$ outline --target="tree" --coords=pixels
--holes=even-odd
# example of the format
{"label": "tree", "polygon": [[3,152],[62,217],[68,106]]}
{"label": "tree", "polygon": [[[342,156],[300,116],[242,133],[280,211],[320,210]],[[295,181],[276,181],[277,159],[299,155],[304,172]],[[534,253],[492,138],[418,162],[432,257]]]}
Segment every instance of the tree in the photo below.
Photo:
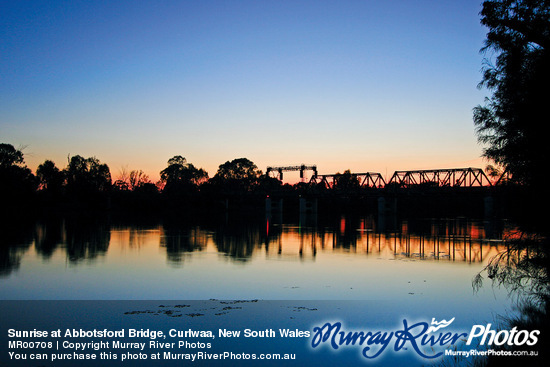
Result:
{"label": "tree", "polygon": [[216,174],[213,178],[213,182],[218,185],[221,185],[231,190],[239,190],[250,191],[254,186],[258,184],[258,181],[262,173],[254,163],[246,158],[238,158],[220,165]]}
{"label": "tree", "polygon": [[264,192],[265,194],[269,194],[271,192],[278,190],[280,190],[282,186],[282,183],[278,178],[272,177],[267,174],[262,174],[258,179],[258,188]]}
{"label": "tree", "polygon": [[24,164],[23,151],[14,148],[12,144],[0,143],[0,201],[4,207],[10,207],[15,206],[21,209],[23,204],[27,204],[34,195],[36,188],[36,179],[29,168]]}
{"label": "tree", "polygon": [[66,178],[66,182],[67,188],[71,193],[79,195],[85,195],[93,193],[99,193],[108,191],[111,187],[111,176],[109,167],[105,164],[102,164],[96,157],[84,158],[79,155],[72,156],[67,167],[64,171]]}
{"label": "tree", "polygon": [[129,175],[125,167],[121,168],[120,173],[118,177],[112,184],[113,189],[116,191],[126,191],[130,190],[129,181]]}
{"label": "tree", "polygon": [[131,190],[135,190],[143,186],[144,184],[151,183],[151,182],[148,175],[146,174],[141,170],[132,170],[129,175],[129,186]]}
{"label": "tree", "polygon": [[356,189],[360,187],[360,183],[359,180],[356,175],[352,175],[350,170],[348,169],[349,170],[345,170],[343,174],[338,174],[335,179],[335,187],[339,189],[345,190]]}
{"label": "tree", "polygon": [[187,160],[183,157],[178,155],[173,157],[168,160],[168,167],[160,172],[161,180],[165,184],[164,189],[166,191],[195,189],[196,186],[204,182],[208,179],[208,174],[205,170],[196,168],[193,164],[187,162]]}
{"label": "tree", "polygon": [[39,183],[39,189],[53,193],[59,193],[62,187],[64,179],[64,175],[56,166],[54,162],[50,160],[46,160],[45,162],[38,166],[36,173]]}
{"label": "tree", "polygon": [[128,175],[127,170],[123,169],[118,179],[113,183],[113,187],[117,190],[121,191],[125,191],[129,190],[134,191],[139,188],[146,184],[152,183],[151,182],[148,175],[141,170],[132,170]]}
{"label": "tree", "polygon": [[15,149],[13,145],[4,143],[0,143],[0,168],[8,168],[14,166],[20,166],[24,163],[23,152],[20,150]]}
{"label": "tree", "polygon": [[474,121],[479,142],[486,145],[483,155],[504,168],[512,177],[513,181],[535,188],[543,184],[546,173],[544,168],[549,159],[546,136],[541,126],[549,124],[548,107],[550,103],[550,55],[548,49],[550,38],[550,2],[545,0],[488,0],[483,3],[481,14],[481,23],[488,27],[487,39],[482,52],[494,51],[494,61],[486,60],[482,81],[479,86],[488,88],[492,92],[492,96],[486,99],[486,105],[474,107]]}

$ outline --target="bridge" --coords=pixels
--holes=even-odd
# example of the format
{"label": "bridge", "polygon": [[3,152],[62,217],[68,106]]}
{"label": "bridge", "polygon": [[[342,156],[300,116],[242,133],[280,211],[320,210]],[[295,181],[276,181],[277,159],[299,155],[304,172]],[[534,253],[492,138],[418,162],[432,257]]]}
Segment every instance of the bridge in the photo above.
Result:
{"label": "bridge", "polygon": [[448,169],[425,170],[407,171],[395,171],[388,184],[395,184],[401,187],[407,188],[416,185],[432,185],[440,187],[461,187],[492,186],[491,182],[481,168],[471,168]]}
{"label": "bridge", "polygon": [[316,177],[318,173],[316,165],[310,165],[300,164],[302,165],[284,166],[277,166],[279,167],[268,166],[266,170],[266,174],[268,175],[272,172],[276,172],[274,173],[281,182],[283,179],[283,171],[300,171],[300,178],[304,180],[304,171],[309,170],[313,170],[313,176]]}
{"label": "bridge", "polygon": [[[283,177],[283,171],[300,171],[300,178],[304,179],[304,171],[309,170],[314,172],[308,184],[324,185],[328,188],[334,188],[346,178],[360,187],[371,188],[399,187],[404,188],[410,188],[416,186],[451,187],[489,187],[494,185],[481,168],[458,168],[426,170],[395,171],[387,183],[381,174],[376,172],[358,173],[350,173],[352,172],[319,175],[317,172],[317,165],[302,165],[274,167],[267,167],[267,175],[271,172],[275,172],[278,179],[282,181]],[[497,183],[502,181],[500,178]]]}
{"label": "bridge", "polygon": [[369,172],[367,173],[360,173],[338,174],[328,174],[317,176],[312,176],[309,182],[311,184],[324,184],[328,188],[332,188],[336,187],[339,181],[344,178],[348,177],[354,182],[358,183],[359,187],[380,188],[384,187],[386,184],[384,178],[378,173]]}

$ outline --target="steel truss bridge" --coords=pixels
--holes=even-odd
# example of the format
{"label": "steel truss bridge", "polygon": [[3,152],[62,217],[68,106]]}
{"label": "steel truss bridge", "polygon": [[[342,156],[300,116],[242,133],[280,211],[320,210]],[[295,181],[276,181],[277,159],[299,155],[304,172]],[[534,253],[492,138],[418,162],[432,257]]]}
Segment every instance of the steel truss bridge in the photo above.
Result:
{"label": "steel truss bridge", "polygon": [[369,173],[330,174],[317,176],[313,176],[310,180],[310,184],[319,184],[323,183],[327,188],[334,188],[337,184],[340,179],[347,176],[353,180],[359,183],[359,187],[381,188],[386,185],[384,178],[378,173],[369,172]]}
{"label": "steel truss bridge", "polygon": [[401,187],[410,187],[416,185],[432,185],[440,187],[467,187],[492,186],[491,182],[482,169],[476,168],[462,168],[458,169],[447,169],[427,170],[405,171],[395,171],[388,184],[395,184]]}
{"label": "steel truss bridge", "polygon": [[328,188],[333,188],[337,185],[340,178],[346,176],[359,183],[360,187],[376,188],[393,187],[409,188],[417,186],[450,187],[481,187],[494,186],[481,168],[461,168],[445,169],[425,170],[395,171],[387,184],[381,174],[372,172],[364,173],[343,173],[318,175],[316,165],[301,165],[278,167],[267,167],[267,175],[271,172],[276,172],[277,178],[282,181],[283,175],[283,171],[300,171],[300,177],[304,179],[304,171],[311,170],[314,172],[309,182],[311,184],[323,184]]}

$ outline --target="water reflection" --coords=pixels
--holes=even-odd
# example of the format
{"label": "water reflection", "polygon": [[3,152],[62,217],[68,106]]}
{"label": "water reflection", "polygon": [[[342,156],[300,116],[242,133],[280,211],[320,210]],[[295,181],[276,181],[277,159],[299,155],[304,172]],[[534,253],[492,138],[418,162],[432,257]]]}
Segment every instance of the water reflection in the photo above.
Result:
{"label": "water reflection", "polygon": [[0,276],[5,276],[18,269],[21,263],[22,255],[32,246],[34,230],[31,223],[21,222],[5,222],[0,225],[1,236],[0,237]]}
{"label": "water reflection", "polygon": [[208,233],[197,226],[192,227],[188,227],[183,224],[169,222],[162,225],[162,234],[160,237],[160,247],[164,248],[166,251],[167,258],[170,264],[175,265],[179,264],[183,259],[184,254],[186,253],[203,250],[206,246],[208,237]]}
{"label": "water reflection", "polygon": [[107,255],[111,246],[126,246],[132,251],[140,249],[146,242],[148,246],[155,243],[165,254],[168,264],[177,266],[184,262],[185,256],[197,252],[217,252],[237,262],[249,261],[259,254],[264,254],[268,258],[312,260],[320,253],[338,252],[397,259],[401,258],[444,261],[483,262],[507,248],[506,238],[510,238],[514,229],[502,223],[473,221],[465,218],[453,219],[402,221],[391,231],[381,231],[378,222],[372,216],[356,217],[342,216],[333,220],[320,223],[302,218],[295,224],[286,224],[269,218],[264,221],[237,220],[201,225],[183,220],[171,220],[146,226],[120,225],[113,224],[104,218],[52,218],[34,223],[19,224],[5,231],[0,252],[0,273],[6,275],[18,268],[25,253],[32,249],[46,262],[57,252],[63,252],[69,264],[76,265],[83,261],[90,263]]}
{"label": "water reflection", "polygon": [[98,257],[107,254],[110,242],[110,226],[106,220],[97,218],[83,217],[59,218],[53,217],[46,220],[40,220],[35,223],[24,221],[16,223],[3,223],[2,240],[0,244],[0,274],[6,275],[19,268],[22,256],[32,248],[44,261],[48,261],[57,250],[61,249],[65,254],[69,264],[77,264],[82,261],[92,261]]}
{"label": "water reflection", "polygon": [[259,227],[258,223],[244,221],[235,220],[219,224],[213,233],[212,240],[217,251],[237,261],[246,261],[250,259],[255,251],[261,248],[263,241],[263,232]]}
{"label": "water reflection", "polygon": [[61,220],[57,218],[50,218],[52,219],[42,220],[37,222],[35,232],[35,246],[37,253],[41,255],[43,259],[47,260],[51,257],[59,245],[64,242],[64,237],[63,224]]}
{"label": "water reflection", "polygon": [[76,263],[83,260],[93,260],[100,256],[105,255],[109,247],[110,239],[110,228],[108,223],[102,219],[82,218],[72,218],[63,222],[64,226],[63,233],[65,236],[63,244],[66,248],[67,257],[70,262]]}
{"label": "water reflection", "polygon": [[[500,231],[495,231],[495,223],[476,222],[464,219],[454,219],[410,221],[401,221],[399,230],[382,232],[377,229],[377,224],[372,217],[354,218],[342,216],[331,226],[325,226],[316,228],[267,223],[266,234],[266,250],[272,256],[284,254],[309,254],[314,257],[318,251],[346,252],[370,255],[375,254],[386,257],[460,261],[471,262],[482,262],[506,248],[503,238],[513,229],[501,227]],[[268,251],[275,247],[278,251]]]}

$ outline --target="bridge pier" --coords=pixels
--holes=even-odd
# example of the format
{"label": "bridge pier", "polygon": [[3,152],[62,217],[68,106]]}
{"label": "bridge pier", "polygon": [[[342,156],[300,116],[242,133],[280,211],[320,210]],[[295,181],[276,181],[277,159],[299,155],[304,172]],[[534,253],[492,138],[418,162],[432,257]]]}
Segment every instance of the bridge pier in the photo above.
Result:
{"label": "bridge pier", "polygon": [[300,226],[307,226],[316,227],[317,223],[317,219],[318,199],[316,198],[309,198],[299,197],[299,222]]}
{"label": "bridge pier", "polygon": [[393,197],[388,197],[380,196],[378,199],[378,213],[389,214],[395,214],[397,211],[397,198]]}
{"label": "bridge pier", "polygon": [[277,222],[278,223],[282,223],[283,204],[283,200],[282,198],[274,199],[268,196],[265,200],[265,205],[266,219],[270,221],[274,215],[274,218]]}
{"label": "bridge pier", "polygon": [[268,196],[265,201],[265,205],[266,213],[278,212],[282,213],[283,209],[283,200],[282,198],[276,199],[272,199],[272,198]]}
{"label": "bridge pier", "polygon": [[378,231],[383,232],[389,230],[395,229],[396,225],[397,202],[397,198],[393,197],[388,197],[380,196],[378,199]]}
{"label": "bridge pier", "polygon": [[318,207],[318,202],[317,198],[308,198],[300,197],[299,202],[299,209],[300,213],[317,213]]}
{"label": "bridge pier", "polygon": [[494,198],[491,196],[488,196],[484,197],[484,214],[485,218],[490,218],[494,216]]}

